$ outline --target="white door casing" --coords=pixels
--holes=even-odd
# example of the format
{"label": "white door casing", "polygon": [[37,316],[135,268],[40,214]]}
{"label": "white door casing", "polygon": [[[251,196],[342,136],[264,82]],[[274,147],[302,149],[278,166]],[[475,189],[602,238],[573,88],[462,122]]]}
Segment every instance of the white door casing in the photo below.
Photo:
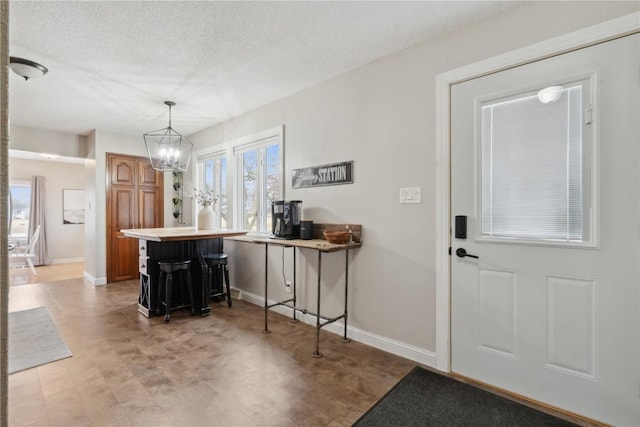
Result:
{"label": "white door casing", "polygon": [[[618,425],[640,425],[639,320],[639,308],[640,208],[639,151],[640,83],[637,76],[640,69],[640,33],[461,83],[452,86],[451,214],[468,216],[468,238],[452,240],[452,252],[462,248],[481,258],[451,257],[452,371],[582,415]],[[536,169],[544,169],[533,182],[523,177],[514,199],[547,181],[548,166],[557,157],[563,167],[568,162],[566,138],[576,131],[560,127],[562,137],[544,148],[553,154],[540,155],[540,133],[545,133],[552,111],[575,122],[575,110],[584,110],[584,155],[585,197],[590,202],[584,210],[585,221],[597,226],[584,226],[587,243],[571,241],[537,242],[520,239],[487,237],[493,223],[485,220],[484,234],[480,234],[480,201],[498,199],[518,184],[519,170],[507,172],[512,177],[494,189],[496,194],[480,192],[481,170],[492,166],[491,162],[503,161],[504,165],[493,165],[494,175],[487,174],[484,182],[496,182],[506,165],[517,164],[520,170],[539,159]],[[503,102],[502,96],[583,78],[585,74],[592,75],[593,84],[583,86],[585,105],[577,108],[564,103],[542,104],[535,95],[516,101]],[[486,96],[500,99],[484,125],[497,132],[485,141],[488,155],[481,163],[479,104]],[[489,203],[500,211],[495,221],[505,221],[507,231],[530,210],[544,210],[536,192],[536,202],[510,217],[502,213],[514,205]],[[537,137],[521,154],[513,150],[523,146],[524,140],[514,143],[513,121],[514,116]],[[566,201],[559,206],[550,206],[545,212],[563,212],[551,224],[566,220]],[[560,183],[566,180],[565,172],[549,188],[565,197],[567,192]],[[541,215],[529,217],[521,227],[529,234]],[[591,127],[600,140],[591,148],[588,136]],[[579,98],[575,89],[564,93],[562,100]],[[544,121],[531,118],[543,110]],[[499,117],[511,117],[501,128]],[[548,227],[541,227],[535,233],[549,233]],[[511,135],[506,139],[499,135],[507,130]],[[601,244],[594,240],[599,231]]]}
{"label": "white door casing", "polygon": [[636,32],[640,30],[640,13],[633,13],[615,19],[504,54],[458,68],[441,74],[436,77],[436,341],[435,368],[446,372],[450,372],[450,257],[448,253],[450,245],[450,128],[450,86],[455,83],[471,79],[494,72],[534,61]]}
{"label": "white door casing", "polygon": [[450,86],[455,83],[471,79],[494,72],[534,61],[636,32],[640,30],[640,13],[637,12],[602,23],[475,63],[439,74],[436,78],[436,235],[436,347],[434,366],[441,371],[450,372],[450,257],[448,253],[450,243]]}

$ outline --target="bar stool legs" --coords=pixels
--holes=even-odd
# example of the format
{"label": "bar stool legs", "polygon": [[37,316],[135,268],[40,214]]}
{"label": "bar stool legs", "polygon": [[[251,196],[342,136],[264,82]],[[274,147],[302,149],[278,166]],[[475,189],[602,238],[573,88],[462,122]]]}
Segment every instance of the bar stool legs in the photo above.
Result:
{"label": "bar stool legs", "polygon": [[228,258],[227,254],[213,254],[205,256],[202,252],[198,252],[198,256],[202,269],[202,279],[207,281],[207,286],[203,285],[203,289],[211,289],[211,286],[214,282],[214,277],[221,277],[224,281],[226,292],[216,293],[209,292],[204,297],[208,299],[212,297],[217,297],[226,294],[228,308],[232,306],[232,301],[230,287],[230,283],[228,265]]}
{"label": "bar stool legs", "polygon": [[[179,261],[169,262],[161,261],[158,263],[160,267],[157,306],[156,313],[159,314],[163,303],[162,298],[164,292],[164,299],[165,311],[164,318],[165,322],[169,322],[171,317],[171,310],[183,308],[190,306],[191,314],[195,315],[195,308],[193,290],[193,284],[190,269],[191,260]],[[178,307],[173,307],[172,302],[174,275],[175,271],[178,275],[182,289],[186,286],[189,296],[189,300],[190,304],[184,304]]]}
{"label": "bar stool legs", "polygon": [[227,303],[228,307],[232,307],[232,301],[230,289],[229,271],[226,262],[223,266],[224,272],[224,276],[226,288],[227,299]]}

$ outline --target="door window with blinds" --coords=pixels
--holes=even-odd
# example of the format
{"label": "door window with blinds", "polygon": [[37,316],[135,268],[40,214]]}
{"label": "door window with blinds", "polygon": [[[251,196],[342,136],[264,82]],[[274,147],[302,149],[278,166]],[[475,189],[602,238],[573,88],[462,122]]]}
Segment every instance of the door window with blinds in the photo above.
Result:
{"label": "door window with blinds", "polygon": [[531,91],[477,101],[478,133],[480,154],[480,240],[518,241],[547,244],[594,245],[593,187],[592,180],[594,154],[591,127],[591,78],[561,83]]}

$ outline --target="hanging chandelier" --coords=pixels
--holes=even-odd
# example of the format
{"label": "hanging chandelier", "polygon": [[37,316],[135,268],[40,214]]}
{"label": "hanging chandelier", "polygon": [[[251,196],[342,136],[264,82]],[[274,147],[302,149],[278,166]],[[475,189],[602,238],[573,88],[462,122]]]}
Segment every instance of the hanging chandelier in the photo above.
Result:
{"label": "hanging chandelier", "polygon": [[189,164],[193,147],[193,143],[176,131],[171,126],[171,108],[176,105],[174,101],[163,101],[169,108],[169,127],[144,134],[144,138],[148,154],[149,159],[153,169],[160,171],[187,171]]}

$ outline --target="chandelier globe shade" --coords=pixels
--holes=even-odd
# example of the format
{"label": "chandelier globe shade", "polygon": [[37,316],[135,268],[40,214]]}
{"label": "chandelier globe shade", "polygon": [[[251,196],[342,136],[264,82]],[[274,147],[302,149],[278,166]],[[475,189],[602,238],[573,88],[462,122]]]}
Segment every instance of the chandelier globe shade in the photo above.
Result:
{"label": "chandelier globe shade", "polygon": [[149,160],[153,169],[164,172],[169,171],[180,171],[184,172],[188,170],[194,144],[171,127],[171,109],[176,103],[168,100],[163,103],[169,107],[169,127],[143,134],[144,138]]}

